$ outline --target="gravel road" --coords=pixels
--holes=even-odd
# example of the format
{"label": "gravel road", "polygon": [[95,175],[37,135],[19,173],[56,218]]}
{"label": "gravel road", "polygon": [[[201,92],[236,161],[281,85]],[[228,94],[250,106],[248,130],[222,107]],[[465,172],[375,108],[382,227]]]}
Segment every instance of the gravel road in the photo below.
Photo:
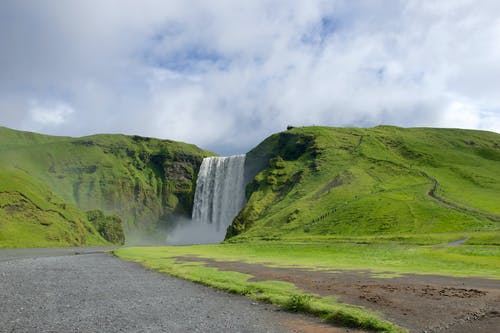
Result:
{"label": "gravel road", "polygon": [[[306,332],[310,331],[341,332],[345,330],[322,326],[306,318],[279,311],[272,306],[254,302],[244,297],[229,294],[165,275],[146,270],[137,264],[120,260],[109,254],[92,250],[46,250],[19,250],[0,251],[0,332],[278,332]],[[41,252],[43,256],[36,256],[37,251]],[[303,331],[299,326],[308,327]]]}

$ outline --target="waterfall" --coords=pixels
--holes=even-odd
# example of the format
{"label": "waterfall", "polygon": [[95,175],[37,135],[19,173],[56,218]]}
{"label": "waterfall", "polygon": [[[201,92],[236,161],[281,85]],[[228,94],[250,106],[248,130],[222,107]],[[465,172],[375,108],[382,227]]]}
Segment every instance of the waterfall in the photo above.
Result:
{"label": "waterfall", "polygon": [[245,161],[245,154],[226,157],[209,157],[203,159],[198,176],[196,187],[192,217],[194,224],[199,224],[208,225],[210,229],[215,235],[215,239],[212,237],[211,241],[221,242],[224,239],[227,228],[244,205],[245,201],[244,167]]}

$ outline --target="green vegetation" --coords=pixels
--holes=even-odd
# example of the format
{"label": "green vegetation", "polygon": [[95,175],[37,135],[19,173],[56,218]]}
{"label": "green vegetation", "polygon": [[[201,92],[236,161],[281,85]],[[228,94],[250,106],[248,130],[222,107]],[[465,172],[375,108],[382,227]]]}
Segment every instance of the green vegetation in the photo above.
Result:
{"label": "green vegetation", "polygon": [[247,154],[247,177],[254,180],[247,186],[248,202],[228,230],[226,240],[232,242],[267,240],[295,241],[304,240],[310,241],[371,235],[375,237],[424,237],[429,234],[471,232],[500,233],[500,134],[469,130],[416,128],[406,129],[389,126],[380,126],[371,129],[312,127],[296,128],[271,136]]}
{"label": "green vegetation", "polygon": [[106,216],[102,211],[98,210],[87,211],[87,216],[88,220],[92,223],[101,236],[108,241],[115,244],[124,244],[125,240],[125,236],[122,225],[122,220],[118,215]]}
{"label": "green vegetation", "polygon": [[[18,175],[19,183],[27,182],[21,187],[13,187],[22,195],[27,196],[29,190],[32,196],[43,196],[26,185],[35,181],[42,188],[55,196],[68,207],[77,207],[84,211],[99,209],[106,214],[117,214],[123,221],[123,228],[127,236],[127,241],[140,242],[143,238],[160,243],[165,239],[165,232],[175,215],[190,216],[197,173],[203,157],[214,154],[202,150],[193,145],[177,142],[135,136],[115,135],[95,135],[81,138],[57,137],[18,131],[0,127],[0,185],[7,181],[12,173]],[[24,220],[19,216],[12,218],[13,209],[3,209],[2,214],[7,217],[0,225],[0,232],[12,239],[2,241],[3,246],[45,246],[50,244],[73,245],[76,241],[69,236],[67,241],[45,241],[44,233],[40,234],[29,225],[24,226],[21,234],[21,223],[14,228],[12,222]],[[63,230],[62,221],[55,223],[57,217],[46,216],[44,220],[51,221]],[[0,199],[0,206],[10,205],[5,199]],[[86,220],[85,214],[80,212],[82,220]],[[3,198],[6,194],[0,189]],[[10,232],[6,230],[8,223]],[[89,243],[77,241],[83,244]]]}
{"label": "green vegetation", "polygon": [[92,224],[88,222],[87,218],[83,212],[73,205],[66,202],[53,192],[43,183],[20,170],[8,170],[0,168],[1,179],[0,184],[0,248],[25,247],[46,247],[94,245],[105,245],[110,244],[102,238]]}
{"label": "green vegetation", "polygon": [[195,256],[223,261],[238,261],[261,264],[276,267],[299,267],[317,270],[355,269],[370,270],[376,273],[389,272],[396,274],[412,273],[417,274],[438,274],[451,276],[500,278],[500,247],[488,245],[464,245],[453,247],[442,246],[438,244],[426,246],[393,242],[377,243],[370,243],[365,239],[360,239],[360,243],[338,243],[310,244],[298,243],[294,244],[263,241],[259,242],[177,247],[147,248],[129,248],[117,250],[117,254],[125,253],[142,254],[147,256],[161,253],[164,257]]}
{"label": "green vegetation", "polygon": [[[500,135],[488,132],[466,130],[418,128],[406,129],[389,126],[381,126],[369,129],[313,127],[295,128],[269,137],[247,155],[246,175],[250,182],[247,188],[248,202],[228,230],[226,242],[263,241],[313,242],[322,241],[348,241],[353,237],[370,237],[383,240],[402,240],[424,243],[459,233],[475,234],[468,242],[477,241],[480,234],[497,244],[500,227]],[[11,130],[0,126],[0,180],[6,179],[10,173],[26,178],[28,183],[36,181],[67,205],[86,211],[98,209],[107,214],[117,214],[122,220],[128,242],[140,242],[145,238],[161,243],[174,216],[190,216],[197,174],[202,158],[212,154],[189,144],[134,136],[114,135],[95,135],[82,138],[56,137]],[[9,199],[1,199],[0,204],[6,206]],[[4,209],[3,214],[8,215],[14,211]]]}

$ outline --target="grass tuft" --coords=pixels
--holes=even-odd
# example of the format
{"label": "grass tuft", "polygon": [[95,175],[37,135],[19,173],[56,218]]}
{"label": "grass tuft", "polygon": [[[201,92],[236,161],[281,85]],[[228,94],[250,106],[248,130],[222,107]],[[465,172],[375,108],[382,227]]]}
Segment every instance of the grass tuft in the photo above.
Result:
{"label": "grass tuft", "polygon": [[285,302],[284,307],[287,310],[291,312],[305,312],[303,313],[311,312],[310,305],[311,300],[311,296],[302,294],[295,294],[291,296],[290,296],[288,300]]}

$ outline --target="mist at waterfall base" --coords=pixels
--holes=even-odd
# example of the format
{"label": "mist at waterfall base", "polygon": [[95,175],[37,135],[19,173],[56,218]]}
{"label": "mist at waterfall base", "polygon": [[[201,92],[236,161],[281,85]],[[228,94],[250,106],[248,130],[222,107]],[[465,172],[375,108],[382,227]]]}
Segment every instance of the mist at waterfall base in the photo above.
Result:
{"label": "mist at waterfall base", "polygon": [[168,245],[177,245],[200,244],[219,243],[223,241],[228,227],[245,204],[245,191],[244,176],[245,154],[226,157],[209,157],[203,159],[198,176],[196,186],[192,216],[191,220],[187,219],[178,219],[174,222],[173,227],[168,233],[166,241]]}
{"label": "mist at waterfall base", "polygon": [[221,237],[220,233],[215,231],[210,224],[201,224],[185,217],[183,218],[178,218],[174,220],[173,227],[168,230],[166,241],[167,245],[183,245],[206,244],[210,244],[219,243],[223,240],[224,236]]}

